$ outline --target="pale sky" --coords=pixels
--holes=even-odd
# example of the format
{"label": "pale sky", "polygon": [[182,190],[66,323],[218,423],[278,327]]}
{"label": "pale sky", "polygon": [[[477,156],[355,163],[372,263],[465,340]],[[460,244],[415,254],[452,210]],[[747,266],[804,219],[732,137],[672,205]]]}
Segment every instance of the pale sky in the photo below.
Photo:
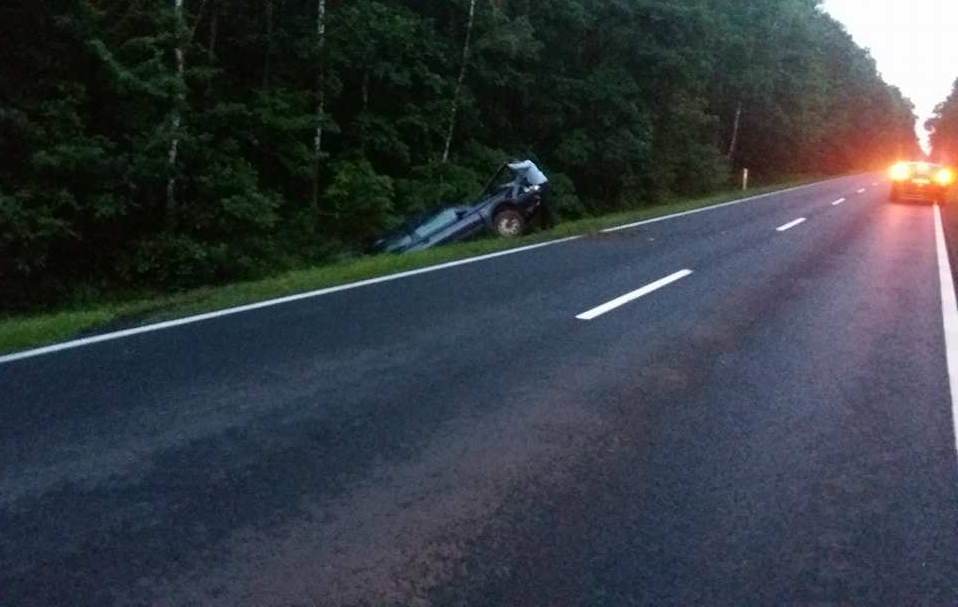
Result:
{"label": "pale sky", "polygon": [[898,86],[915,105],[919,120],[918,131],[924,143],[928,139],[923,124],[932,114],[935,106],[946,99],[958,74],[958,0],[824,0],[823,8],[844,25],[859,45],[869,48],[885,80],[891,84]]}

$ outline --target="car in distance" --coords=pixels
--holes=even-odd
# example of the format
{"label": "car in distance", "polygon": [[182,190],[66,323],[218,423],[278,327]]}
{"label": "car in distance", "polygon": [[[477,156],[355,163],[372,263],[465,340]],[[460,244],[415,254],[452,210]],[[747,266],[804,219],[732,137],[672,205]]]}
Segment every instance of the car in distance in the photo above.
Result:
{"label": "car in distance", "polygon": [[401,253],[420,250],[448,243],[462,241],[486,232],[507,238],[517,237],[523,234],[536,213],[541,212],[548,179],[529,161],[503,164],[474,203],[467,205],[442,206],[409,219],[399,228],[385,235],[371,246],[371,252]]}
{"label": "car in distance", "polygon": [[923,201],[945,203],[950,189],[957,177],[953,169],[937,164],[926,162],[900,162],[891,167],[889,175],[892,182],[890,197],[891,201]]}

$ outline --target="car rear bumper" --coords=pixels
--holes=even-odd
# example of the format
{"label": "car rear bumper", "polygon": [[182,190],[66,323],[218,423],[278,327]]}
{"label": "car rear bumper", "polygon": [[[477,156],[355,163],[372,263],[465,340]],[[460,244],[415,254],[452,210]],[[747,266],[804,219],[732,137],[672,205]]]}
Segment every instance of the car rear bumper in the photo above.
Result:
{"label": "car rear bumper", "polygon": [[916,201],[944,201],[946,197],[947,192],[946,188],[936,184],[927,184],[911,182],[906,182],[902,183],[897,183],[892,186],[892,196],[897,199],[901,200]]}

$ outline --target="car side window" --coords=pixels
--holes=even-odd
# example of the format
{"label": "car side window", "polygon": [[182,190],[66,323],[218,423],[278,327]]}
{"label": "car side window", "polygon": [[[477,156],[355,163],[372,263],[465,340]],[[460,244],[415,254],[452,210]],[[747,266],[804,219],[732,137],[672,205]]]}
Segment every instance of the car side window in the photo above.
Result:
{"label": "car side window", "polygon": [[453,209],[448,209],[443,211],[422,225],[415,229],[416,234],[421,237],[425,237],[453,223],[458,220],[458,213]]}

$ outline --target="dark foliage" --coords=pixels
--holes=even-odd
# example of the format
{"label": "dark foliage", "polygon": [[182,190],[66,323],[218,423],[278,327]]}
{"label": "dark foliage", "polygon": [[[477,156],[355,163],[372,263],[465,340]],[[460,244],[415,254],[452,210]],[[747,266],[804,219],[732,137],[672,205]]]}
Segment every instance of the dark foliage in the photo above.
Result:
{"label": "dark foliage", "polygon": [[[742,166],[765,178],[801,172],[834,173],[874,166],[915,150],[911,104],[881,80],[870,56],[810,0],[182,0],[7,0],[0,8],[0,280],[3,306],[9,310],[63,302],[78,292],[187,287],[247,277],[360,249],[368,239],[413,212],[475,193],[501,160],[515,156],[533,156],[554,179],[557,211],[567,217],[648,204],[670,196],[694,194],[724,186]],[[942,107],[937,136],[954,133],[955,102]],[[450,158],[442,155],[451,131]]]}
{"label": "dark foliage", "polygon": [[938,106],[934,115],[926,125],[931,134],[931,142],[935,159],[940,162],[954,165],[958,164],[958,81],[957,79],[949,98]]}

